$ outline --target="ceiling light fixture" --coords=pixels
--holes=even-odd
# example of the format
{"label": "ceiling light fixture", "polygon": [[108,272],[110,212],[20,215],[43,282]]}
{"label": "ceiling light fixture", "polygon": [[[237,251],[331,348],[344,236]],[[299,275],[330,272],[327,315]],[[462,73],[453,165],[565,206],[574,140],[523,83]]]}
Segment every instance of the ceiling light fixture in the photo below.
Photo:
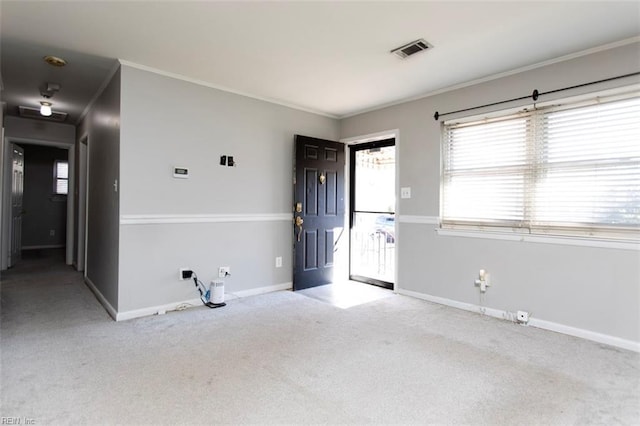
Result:
{"label": "ceiling light fixture", "polygon": [[52,115],[52,108],[51,110],[52,103],[48,102],[41,101],[40,114],[43,116],[48,117]]}
{"label": "ceiling light fixture", "polygon": [[62,59],[62,58],[50,55],[48,55],[43,58],[45,62],[46,62],[50,65],[57,67],[62,67],[66,65],[67,64],[66,60]]}

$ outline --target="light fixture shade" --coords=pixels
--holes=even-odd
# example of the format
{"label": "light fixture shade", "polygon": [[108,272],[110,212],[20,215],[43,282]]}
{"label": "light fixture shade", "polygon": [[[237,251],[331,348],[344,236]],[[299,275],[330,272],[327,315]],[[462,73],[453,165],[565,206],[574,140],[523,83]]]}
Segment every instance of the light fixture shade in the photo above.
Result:
{"label": "light fixture shade", "polygon": [[42,116],[46,116],[47,117],[52,115],[51,103],[47,102],[41,102],[40,113]]}

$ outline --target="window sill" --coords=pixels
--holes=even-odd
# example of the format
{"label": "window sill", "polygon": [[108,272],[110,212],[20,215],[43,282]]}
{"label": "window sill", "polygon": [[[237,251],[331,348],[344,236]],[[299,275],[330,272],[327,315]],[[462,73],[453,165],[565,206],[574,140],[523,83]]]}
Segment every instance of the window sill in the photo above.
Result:
{"label": "window sill", "polygon": [[640,241],[628,241],[583,237],[567,236],[560,236],[538,235],[503,232],[489,231],[480,231],[464,229],[450,229],[436,228],[436,233],[441,236],[465,237],[525,242],[551,244],[592,247],[640,251]]}

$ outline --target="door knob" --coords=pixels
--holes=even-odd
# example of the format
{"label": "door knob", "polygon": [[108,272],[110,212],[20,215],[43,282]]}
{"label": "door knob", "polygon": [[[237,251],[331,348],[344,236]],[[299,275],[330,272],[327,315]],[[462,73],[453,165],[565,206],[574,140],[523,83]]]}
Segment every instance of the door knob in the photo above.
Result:
{"label": "door knob", "polygon": [[295,219],[295,227],[296,225],[298,227],[297,238],[298,243],[301,239],[302,226],[304,221],[300,216],[296,216]]}

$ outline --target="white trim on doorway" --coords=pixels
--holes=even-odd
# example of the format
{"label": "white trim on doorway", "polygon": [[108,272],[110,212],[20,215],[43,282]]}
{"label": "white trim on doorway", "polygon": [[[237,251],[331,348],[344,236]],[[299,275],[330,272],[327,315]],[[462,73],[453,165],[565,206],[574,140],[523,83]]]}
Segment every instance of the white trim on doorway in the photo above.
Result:
{"label": "white trim on doorway", "polygon": [[7,136],[2,139],[1,144],[1,148],[4,155],[0,167],[1,172],[4,178],[0,191],[2,198],[2,228],[0,246],[0,269],[5,270],[8,266],[8,253],[10,250],[10,225],[6,220],[10,216],[11,202],[6,201],[10,200],[11,192],[11,178],[10,180],[11,158],[7,154],[7,150],[13,143],[25,145],[35,145],[59,148],[68,150],[69,176],[68,186],[70,189],[67,195],[67,210],[66,217],[67,225],[65,246],[66,250],[65,263],[72,266],[73,260],[73,252],[75,244],[74,239],[74,204],[75,196],[73,188],[75,188],[75,144],[70,142],[64,142]]}
{"label": "white trim on doorway", "polygon": [[[397,217],[401,214],[399,193],[400,183],[400,155],[398,154],[400,147],[400,129],[390,129],[368,134],[340,139],[340,142],[345,143],[345,154],[348,154],[349,146],[359,144],[394,138],[395,142],[396,151],[395,162],[395,184],[396,192],[395,215]],[[349,187],[348,183],[350,179],[349,166],[345,165],[346,170],[345,175],[345,184],[346,188],[345,193],[345,223],[349,223],[348,217],[350,210],[349,199],[350,201]],[[397,292],[399,288],[398,285],[398,276],[399,254],[397,249],[395,256],[393,292]],[[396,247],[399,246],[398,242],[399,238],[398,227],[398,222],[395,220],[395,235]]]}
{"label": "white trim on doorway", "polygon": [[76,270],[85,272],[86,277],[86,258],[87,236],[87,229],[88,219],[87,215],[88,209],[88,187],[89,147],[88,134],[86,133],[77,139],[78,149],[78,169],[77,173],[78,179],[78,183],[77,187],[78,193],[78,201],[77,216],[78,220],[77,229],[77,239]]}

